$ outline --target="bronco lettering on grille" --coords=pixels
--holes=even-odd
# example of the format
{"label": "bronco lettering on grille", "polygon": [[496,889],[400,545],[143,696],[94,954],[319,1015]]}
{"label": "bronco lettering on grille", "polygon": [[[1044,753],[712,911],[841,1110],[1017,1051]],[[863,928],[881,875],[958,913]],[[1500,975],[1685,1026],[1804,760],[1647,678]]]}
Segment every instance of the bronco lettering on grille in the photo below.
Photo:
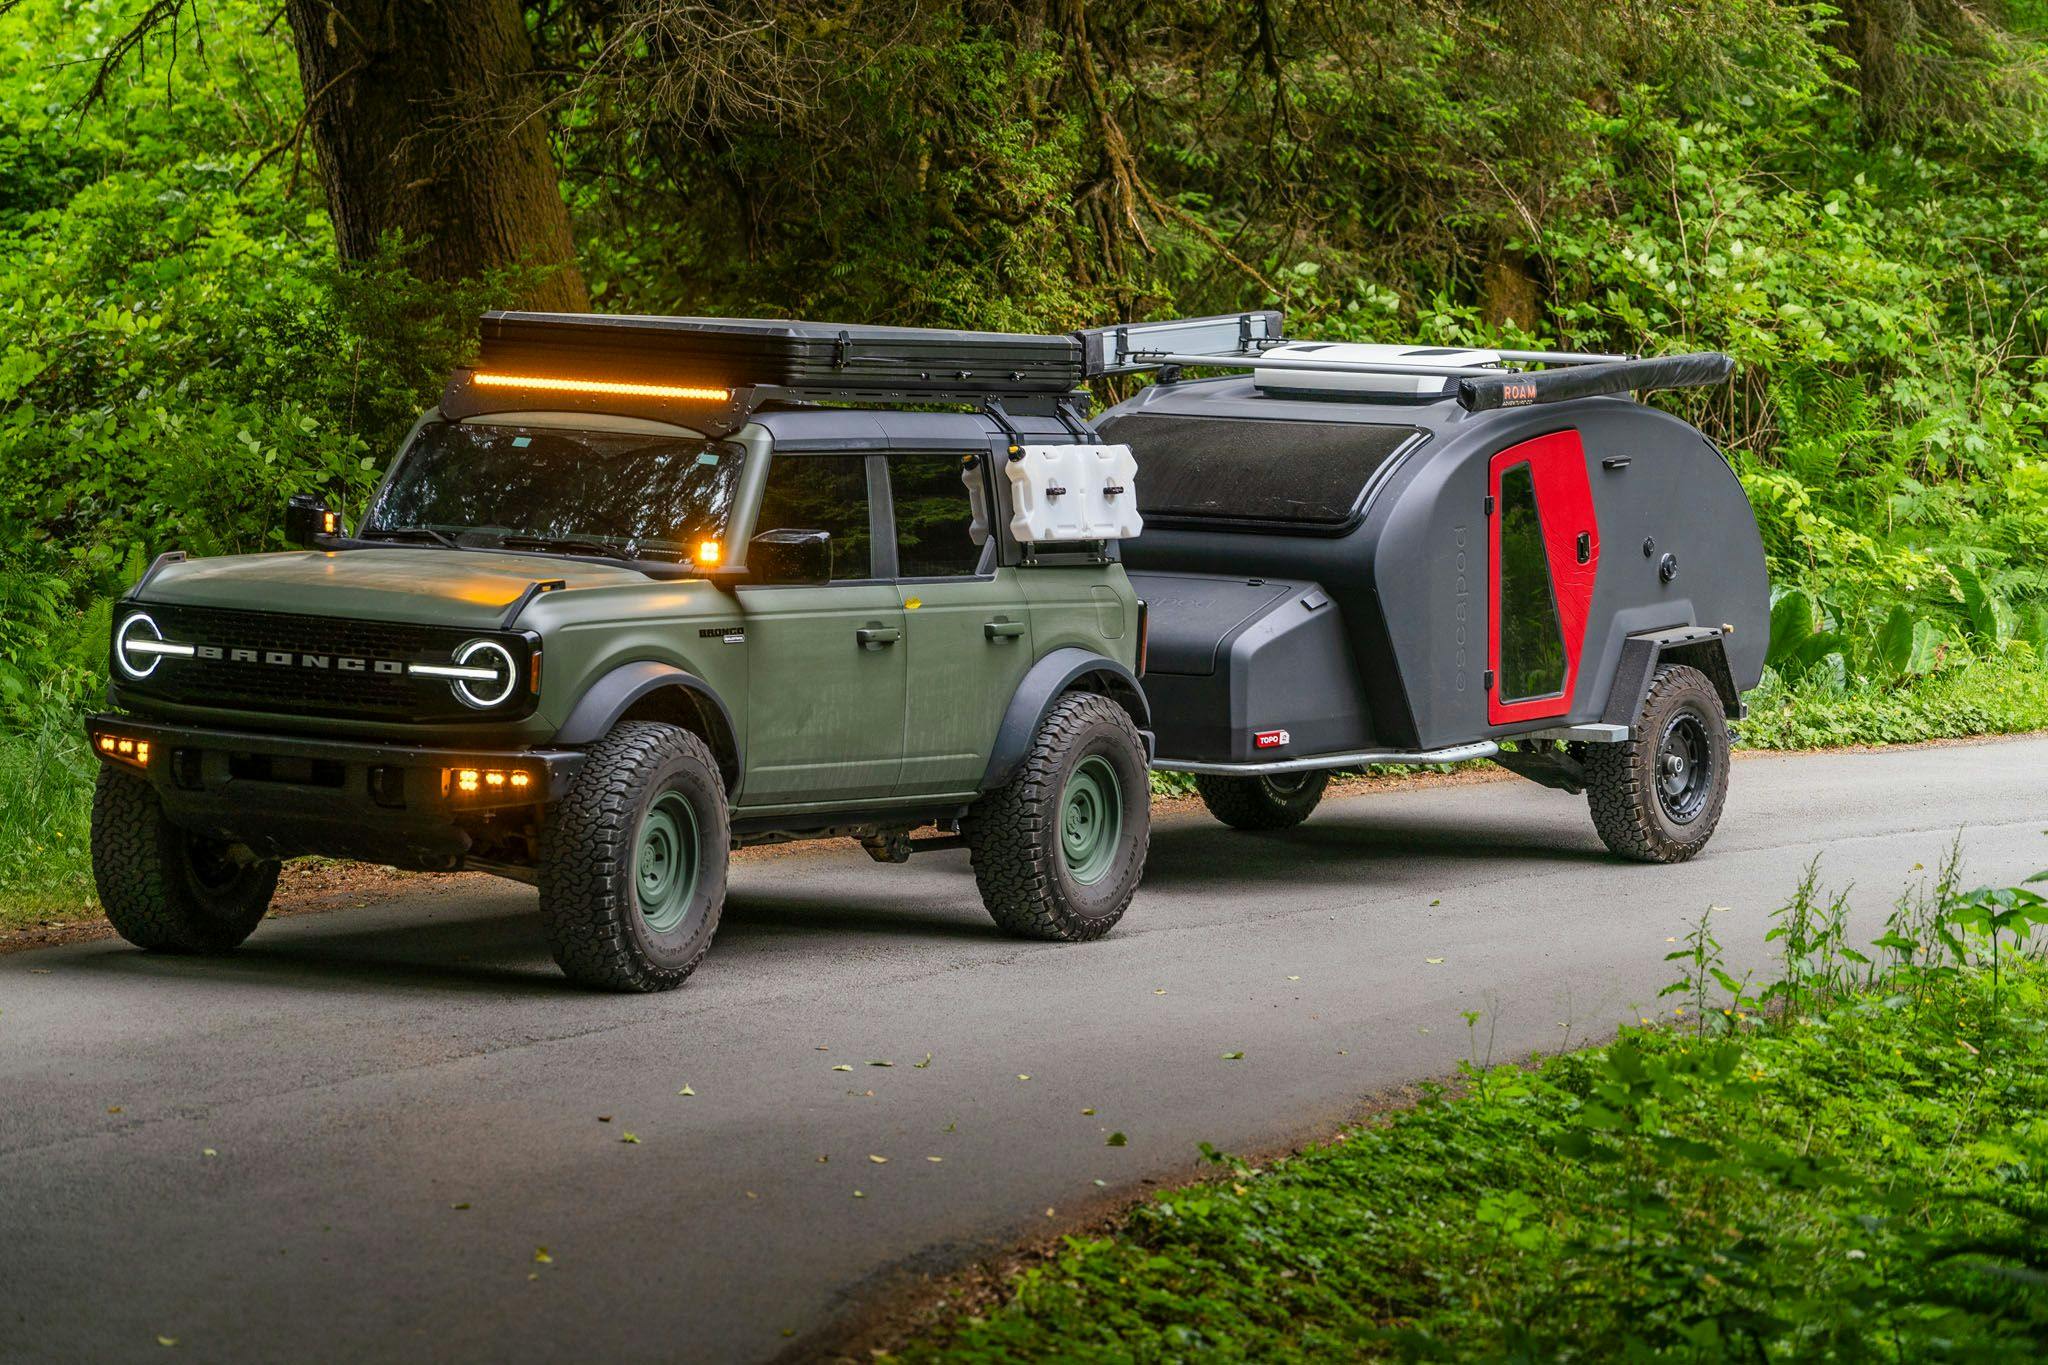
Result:
{"label": "bronco lettering on grille", "polygon": [[258,651],[252,649],[197,645],[194,657],[200,660],[266,664],[285,667],[298,667],[360,674],[366,671],[381,675],[403,675],[406,666],[402,661],[275,650]]}

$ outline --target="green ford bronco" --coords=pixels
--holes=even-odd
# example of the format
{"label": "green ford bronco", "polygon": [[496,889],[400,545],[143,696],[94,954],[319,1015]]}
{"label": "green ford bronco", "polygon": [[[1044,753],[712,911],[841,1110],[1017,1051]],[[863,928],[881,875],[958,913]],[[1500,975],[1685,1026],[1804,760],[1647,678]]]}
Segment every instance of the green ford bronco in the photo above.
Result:
{"label": "green ford bronco", "polygon": [[427,870],[478,869],[537,884],[546,939],[564,972],[590,987],[647,992],[679,986],[705,955],[722,913],[729,848],[798,838],[855,837],[879,860],[964,844],[987,910],[1006,931],[1043,940],[1093,940],[1119,921],[1140,882],[1148,844],[1149,713],[1139,679],[1146,621],[1115,551],[1137,527],[1128,450],[1099,443],[1084,419],[1083,339],[691,319],[489,314],[482,353],[412,432],[354,527],[310,495],[293,499],[286,529],[302,550],[202,559],[163,554],[113,613],[108,711],[88,721],[100,768],[93,819],[93,865],[106,914],[123,937],[149,950],[230,950],[264,918],[285,857],[315,853]]}

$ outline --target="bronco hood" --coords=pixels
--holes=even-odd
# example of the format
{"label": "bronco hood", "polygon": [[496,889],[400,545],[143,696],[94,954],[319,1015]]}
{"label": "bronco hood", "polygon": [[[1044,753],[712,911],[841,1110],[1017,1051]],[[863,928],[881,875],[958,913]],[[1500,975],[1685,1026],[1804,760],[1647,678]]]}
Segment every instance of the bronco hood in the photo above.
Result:
{"label": "bronco hood", "polygon": [[513,602],[536,580],[562,580],[567,588],[614,586],[651,581],[636,570],[550,556],[498,552],[397,547],[333,552],[311,551],[241,555],[166,563],[139,595],[142,602],[475,628],[496,628]]}

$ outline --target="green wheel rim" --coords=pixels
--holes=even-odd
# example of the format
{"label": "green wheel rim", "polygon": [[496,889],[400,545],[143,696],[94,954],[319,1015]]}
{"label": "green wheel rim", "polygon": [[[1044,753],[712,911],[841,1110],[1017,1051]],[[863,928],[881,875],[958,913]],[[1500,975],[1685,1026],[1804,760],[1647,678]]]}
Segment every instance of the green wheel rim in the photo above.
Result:
{"label": "green wheel rim", "polygon": [[662,793],[642,821],[634,858],[634,876],[639,911],[648,929],[656,933],[670,933],[683,922],[694,899],[698,880],[698,825],[690,802],[679,791]]}
{"label": "green wheel rim", "polygon": [[1104,877],[1115,862],[1120,844],[1123,819],[1120,782],[1110,761],[1098,754],[1085,758],[1071,774],[1060,802],[1060,833],[1062,854],[1067,870],[1076,882],[1091,885]]}

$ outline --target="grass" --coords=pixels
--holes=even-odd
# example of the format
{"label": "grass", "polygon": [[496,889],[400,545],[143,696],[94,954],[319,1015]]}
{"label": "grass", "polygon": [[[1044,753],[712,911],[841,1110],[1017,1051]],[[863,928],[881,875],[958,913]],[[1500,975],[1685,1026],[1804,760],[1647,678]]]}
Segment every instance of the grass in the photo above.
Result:
{"label": "grass", "polygon": [[2017,652],[2002,657],[1969,661],[1889,687],[1845,689],[1819,674],[1806,683],[1787,684],[1771,673],[1747,698],[1750,714],[1741,726],[1742,746],[1763,749],[1806,749],[1858,744],[1908,743],[1942,738],[2019,733],[2048,729],[2048,668],[2030,655]]}
{"label": "grass", "polygon": [[1664,1027],[1628,1027],[1614,1043],[1520,1067],[1469,1068],[1456,1094],[1437,1089],[1418,1107],[1260,1171],[1215,1154],[1215,1179],[1146,1200],[1112,1235],[1072,1239],[1008,1284],[994,1309],[958,1309],[899,1353],[903,1361],[1459,1359],[1566,1360],[2033,1360],[2048,1342],[2048,975],[2037,956],[2013,958],[2044,909],[2028,892],[1959,893],[1951,868],[1939,886],[1904,897],[1885,936],[1866,953],[1843,941],[1843,899],[1819,892],[1812,874],[1779,916],[1785,983],[1755,997],[1723,968],[1708,919],[1676,954],[1685,969]]}
{"label": "grass", "polygon": [[0,930],[28,927],[41,922],[86,918],[99,913],[90,882],[89,819],[95,763],[73,718],[60,712],[50,712],[30,732],[0,732]]}

